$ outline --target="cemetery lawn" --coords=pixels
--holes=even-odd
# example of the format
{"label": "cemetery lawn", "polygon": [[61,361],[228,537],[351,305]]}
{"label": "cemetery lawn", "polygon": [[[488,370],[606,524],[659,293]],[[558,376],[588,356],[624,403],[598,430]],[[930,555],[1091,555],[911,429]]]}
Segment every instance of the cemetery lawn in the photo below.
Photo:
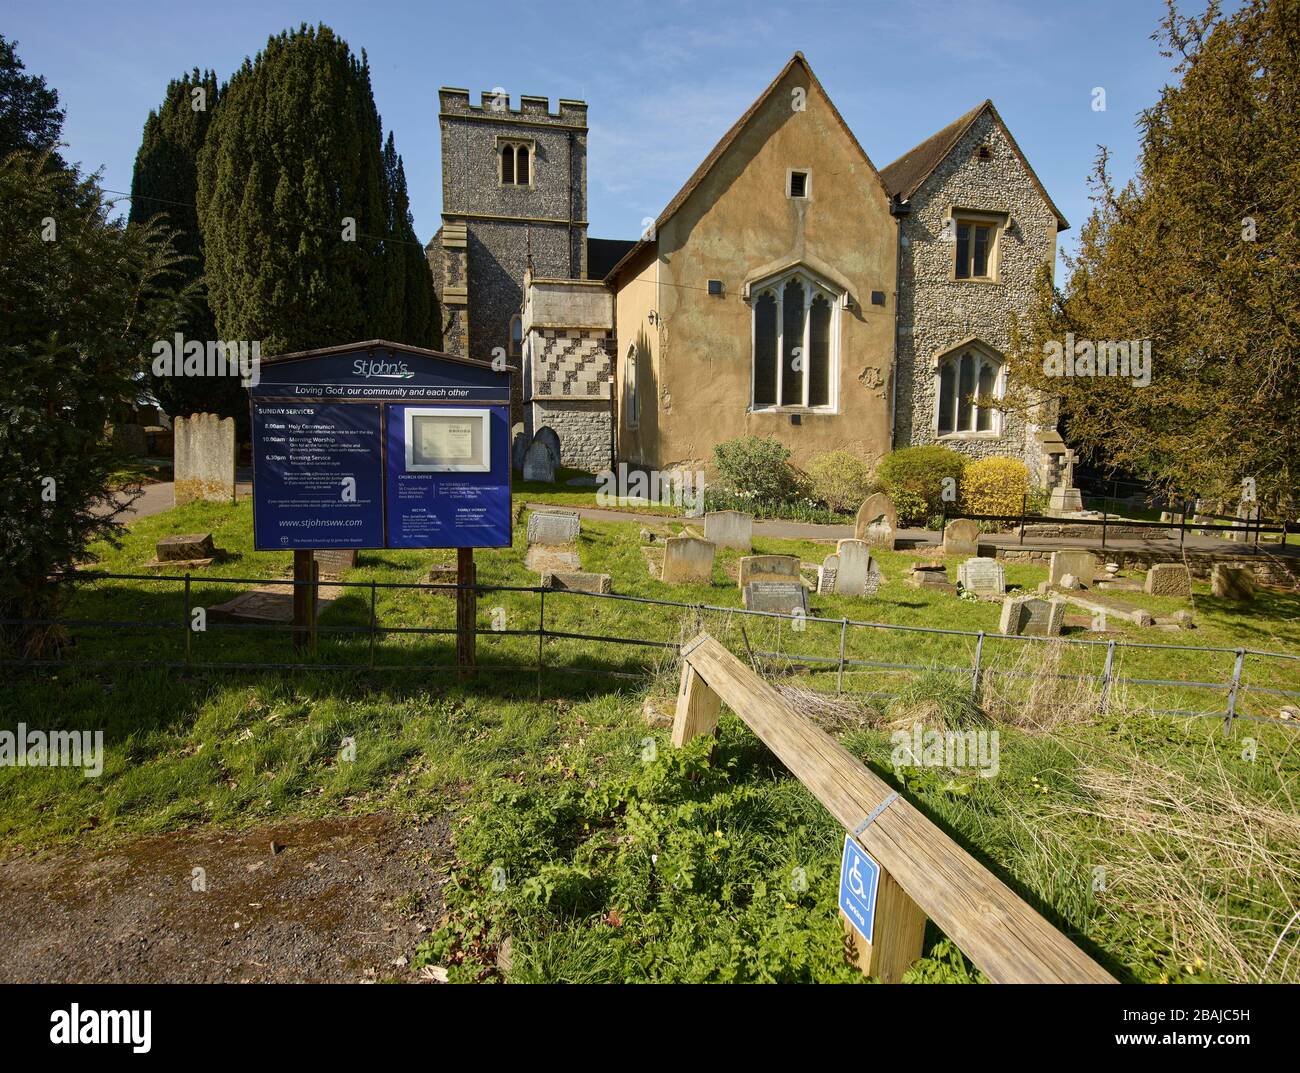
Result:
{"label": "cemetery lawn", "polygon": [[[385,813],[407,821],[449,818],[456,859],[440,868],[444,902],[422,922],[431,930],[397,980],[444,968],[454,980],[857,980],[839,954],[835,888],[843,831],[731,713],[724,714],[711,763],[703,739],[680,751],[642,719],[644,703],[668,705],[675,688],[672,651],[572,638],[548,638],[539,695],[536,639],[493,631],[536,628],[538,594],[488,591],[479,596],[478,676],[462,684],[444,668],[455,660],[450,634],[386,633],[370,648],[371,583],[418,582],[453,553],[364,551],[347,587],[321,614],[320,625],[360,629],[322,633],[315,656],[296,656],[284,632],[220,628],[190,635],[194,662],[350,664],[355,670],[150,668],[135,661],[185,662],[183,586],[143,579],[78,585],[65,613],[76,620],[166,623],[151,629],[76,628],[75,664],[12,674],[0,726],[104,730],[107,761],[99,779],[65,768],[0,768],[0,852],[8,856],[119,844],[194,827],[242,829],[273,822]],[[1221,712],[1222,692],[1116,685],[1107,714],[1096,713],[1095,695],[1051,674],[1100,671],[1105,648],[985,640],[982,667],[1029,673],[991,686],[984,705],[1001,737],[999,773],[892,766],[890,731],[915,719],[984,720],[963,705],[976,638],[849,628],[845,648],[849,659],[966,668],[965,674],[855,666],[845,674],[845,690],[859,698],[833,705],[791,695],[839,739],[1124,981],[1300,979],[1298,939],[1290,934],[1264,970],[1300,891],[1300,825],[1295,818],[1300,742],[1288,727],[1244,722],[1225,738],[1221,720],[1145,714],[1146,704]],[[835,668],[797,657],[838,655],[840,623],[792,622],[548,592],[545,624],[550,631],[676,641],[707,627],[745,659],[747,643],[780,687],[835,697]],[[230,558],[192,576],[191,607],[210,607],[247,588],[220,578],[287,578],[291,555],[253,551],[250,504],[192,504],[133,524],[119,549],[97,546],[95,569],[143,575],[160,536],[208,530]],[[1216,600],[1197,582],[1193,601],[1119,593],[1160,617],[1194,605],[1198,629],[1174,633],[1127,626],[1096,639],[1300,652],[1300,598],[1267,590],[1245,607]],[[999,606],[911,588],[901,581],[912,553],[881,553],[885,581],[876,599],[812,597],[813,615],[903,625],[996,632]],[[736,609],[735,552],[720,551],[712,585],[664,586],[648,573],[638,523],[582,523],[582,568],[612,574],[615,593]],[[1227,682],[1234,654],[1117,649],[1116,672],[1133,678]],[[375,617],[384,626],[451,629],[455,600],[429,591],[374,588]],[[1259,687],[1297,689],[1295,664],[1247,657],[1239,711],[1275,717],[1279,700]],[[531,586],[522,521],[511,549],[477,552],[479,584]],[[977,974],[931,925],[916,980],[970,980]],[[820,562],[830,545],[756,538],[755,549]],[[1041,568],[1007,563],[1007,584],[1032,590],[1046,574]],[[346,738],[356,741],[355,761],[340,755]]]}

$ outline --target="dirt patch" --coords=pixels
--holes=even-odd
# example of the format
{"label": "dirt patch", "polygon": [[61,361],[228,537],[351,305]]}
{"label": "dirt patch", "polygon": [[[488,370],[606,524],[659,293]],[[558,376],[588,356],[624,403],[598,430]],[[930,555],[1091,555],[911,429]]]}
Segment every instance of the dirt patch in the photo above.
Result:
{"label": "dirt patch", "polygon": [[59,856],[11,858],[0,863],[0,982],[353,982],[378,979],[415,979],[399,959],[408,957],[440,913],[444,865],[451,855],[445,821],[409,825],[386,815],[272,825],[234,833],[199,829],[143,838],[99,852],[79,851]]}

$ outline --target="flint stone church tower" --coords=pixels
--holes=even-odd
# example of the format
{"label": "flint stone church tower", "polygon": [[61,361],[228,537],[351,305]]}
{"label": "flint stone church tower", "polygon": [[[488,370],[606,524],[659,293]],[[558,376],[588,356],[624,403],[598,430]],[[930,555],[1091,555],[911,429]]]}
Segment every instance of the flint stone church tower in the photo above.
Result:
{"label": "flint stone church tower", "polygon": [[[587,103],[561,99],[554,114],[546,97],[522,96],[516,109],[504,93],[483,92],[480,104],[472,104],[468,89],[442,88],[439,92],[443,204],[441,228],[426,248],[443,317],[444,350],[489,362],[500,347],[517,368],[522,354],[523,283],[526,269],[543,278],[585,279],[587,271]],[[516,420],[522,415],[521,377],[514,378]]]}

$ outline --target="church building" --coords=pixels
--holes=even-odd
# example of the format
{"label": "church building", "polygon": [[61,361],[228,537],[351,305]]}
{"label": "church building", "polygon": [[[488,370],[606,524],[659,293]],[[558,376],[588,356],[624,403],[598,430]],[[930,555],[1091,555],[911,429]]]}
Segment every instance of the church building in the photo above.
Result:
{"label": "church building", "polygon": [[1010,315],[1028,309],[1038,268],[1055,263],[1057,234],[1068,226],[990,101],[971,110],[884,168],[878,170],[799,52],[726,133],[638,241],[587,238],[586,104],[524,96],[518,109],[489,93],[473,106],[466,90],[441,90],[443,225],[427,250],[445,317],[444,348],[487,360],[502,353],[519,367],[515,413],[527,437],[547,425],[559,435],[564,465],[596,472],[620,461],[660,470],[706,467],[716,442],[747,434],[776,437],[790,448],[796,465],[828,450],[848,450],[871,464],[895,447],[936,442],[975,456],[1021,457],[1041,487],[1053,486],[1065,455],[1050,403],[1030,421],[994,405],[1006,393]]}

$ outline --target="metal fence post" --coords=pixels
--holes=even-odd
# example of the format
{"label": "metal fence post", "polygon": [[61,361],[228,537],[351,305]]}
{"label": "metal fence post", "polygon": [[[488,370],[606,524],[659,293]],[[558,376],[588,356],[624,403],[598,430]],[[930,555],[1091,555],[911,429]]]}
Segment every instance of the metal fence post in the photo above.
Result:
{"label": "metal fence post", "polygon": [[1240,684],[1241,674],[1243,667],[1245,651],[1239,648],[1236,653],[1232,680],[1229,695],[1224,730],[1225,735],[1231,735],[1233,723],[1236,717],[1236,707]]}
{"label": "metal fence post", "polygon": [[839,649],[839,659],[837,679],[837,693],[842,692],[843,677],[844,673],[846,638],[848,621],[845,617],[842,621]]}
{"label": "metal fence post", "polygon": [[1022,506],[1020,522],[1019,540],[1019,544],[1023,546],[1025,534],[1025,527],[1027,508],[1027,492],[1022,495]]}
{"label": "metal fence post", "polygon": [[980,683],[982,660],[982,649],[986,632],[981,630],[978,635],[975,652],[971,684],[972,696],[978,703],[980,692]]}
{"label": "metal fence post", "polygon": [[1114,654],[1116,642],[1112,639],[1108,642],[1105,662],[1102,676],[1100,706],[1101,713],[1105,713],[1108,708],[1109,695],[1112,679]]}
{"label": "metal fence post", "polygon": [[184,586],[185,608],[183,626],[185,633],[185,661],[188,665],[191,661],[191,636],[192,632],[191,613],[191,580],[190,575],[187,571],[185,578]]}

